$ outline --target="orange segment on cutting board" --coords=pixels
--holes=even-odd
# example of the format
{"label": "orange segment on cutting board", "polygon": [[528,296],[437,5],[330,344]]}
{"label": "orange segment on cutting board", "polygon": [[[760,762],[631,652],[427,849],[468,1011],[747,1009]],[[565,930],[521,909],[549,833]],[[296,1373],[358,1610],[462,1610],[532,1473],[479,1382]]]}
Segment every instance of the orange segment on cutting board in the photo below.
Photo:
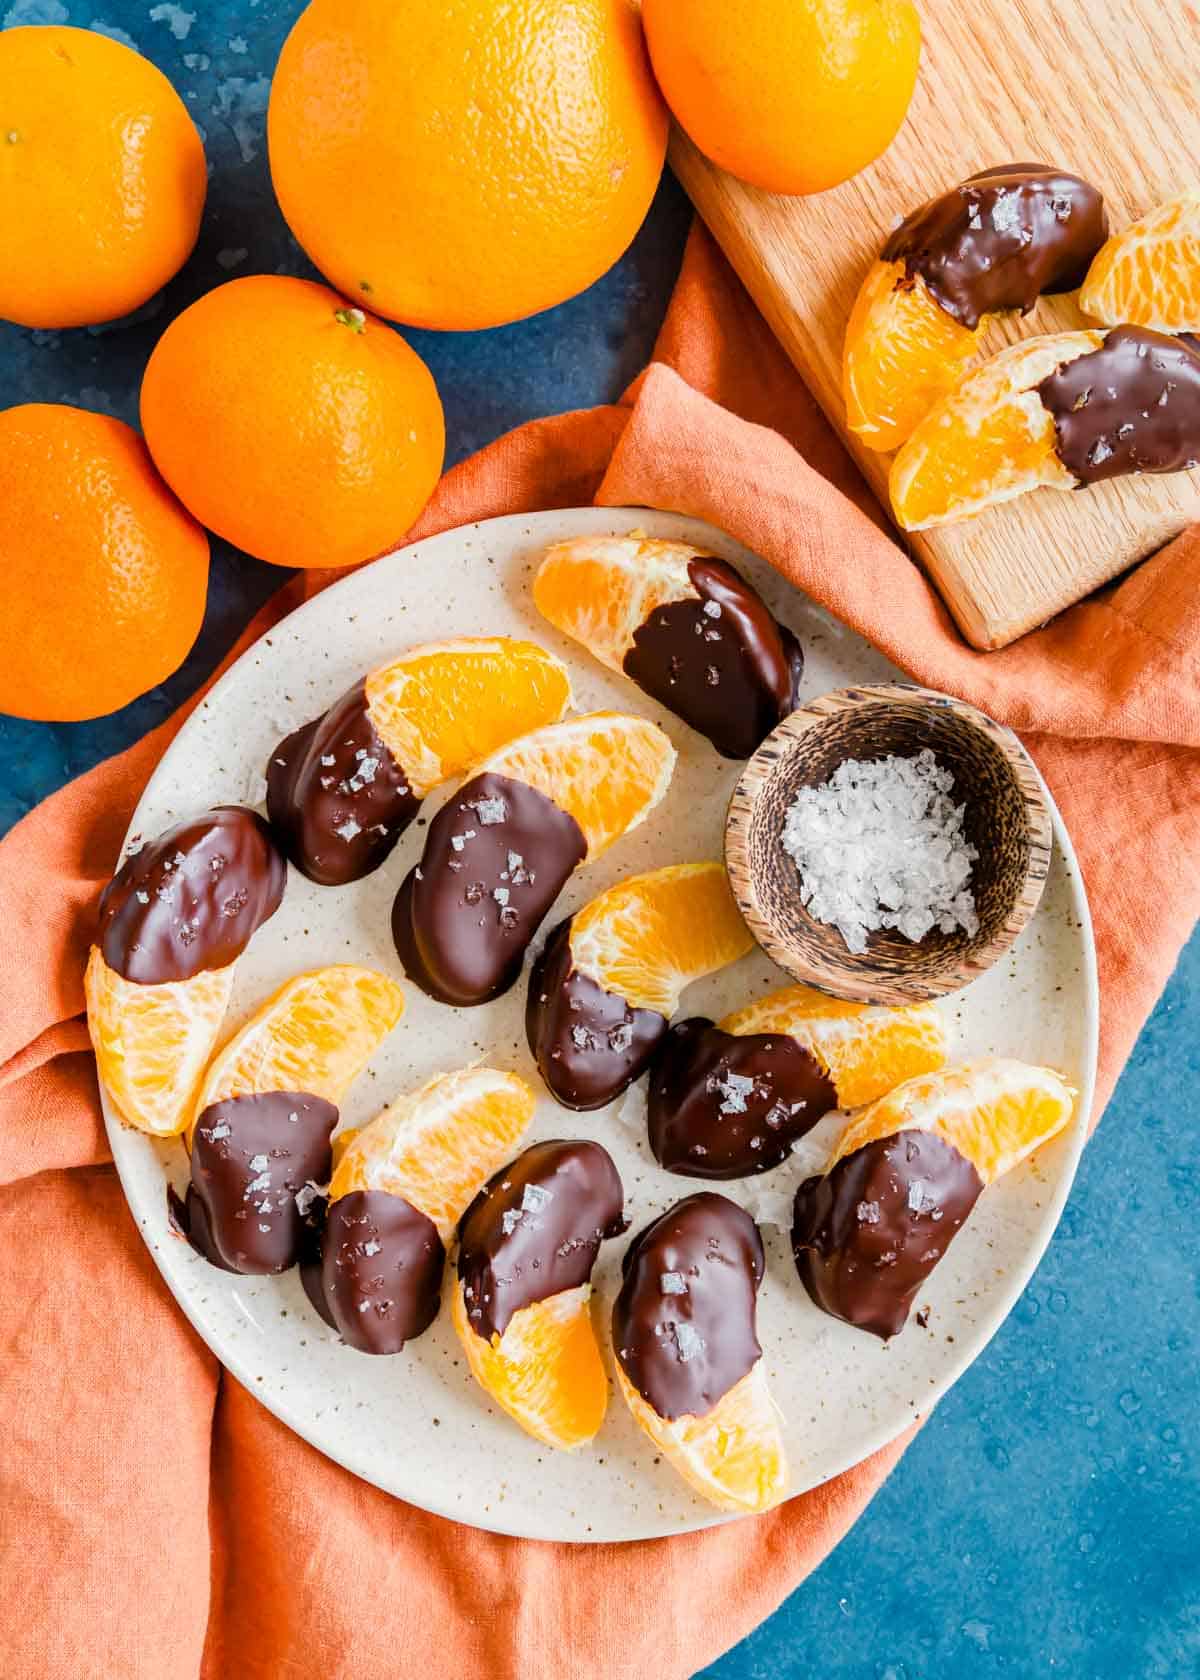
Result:
{"label": "orange segment on cutting board", "polygon": [[339,1154],[330,1186],[331,1200],[356,1191],[379,1191],[402,1197],[433,1221],[445,1242],[476,1191],[512,1154],[532,1119],[535,1103],[534,1091],[516,1075],[483,1066],[434,1077],[418,1090],[400,1098],[371,1123],[357,1131]]}
{"label": "orange segment on cutting board", "polygon": [[984,328],[968,329],[936,302],[920,275],[907,280],[904,260],[873,264],[856,299],[847,329],[843,355],[843,378],[847,427],[866,447],[883,453],[901,446],[932,407],[954,384],[977,350]]}
{"label": "orange segment on cutting board", "polygon": [[874,1101],[910,1078],[942,1068],[947,1058],[946,1032],[939,1012],[929,1003],[896,1009],[882,1009],[834,998],[799,984],[771,994],[719,1022],[721,1030],[736,1036],[782,1034],[809,1049],[832,1079],[841,1108],[852,1109]]}
{"label": "orange segment on cutting board", "polygon": [[538,730],[499,750],[475,767],[476,773],[501,775],[531,787],[573,817],[585,837],[588,861],[593,861],[620,837],[641,824],[667,793],[677,756],[665,733],[643,718],[602,710]]}
{"label": "orange segment on cutting board", "polygon": [[981,1058],[912,1079],[874,1104],[848,1126],[839,1140],[829,1167],[867,1144],[909,1129],[934,1132],[972,1164],[986,1185],[992,1183],[1062,1131],[1073,1117],[1075,1093],[1055,1071],[1007,1058]]}
{"label": "orange segment on cutting board", "polygon": [[753,940],[737,908],[723,863],[704,862],[674,865],[620,882],[579,911],[571,922],[570,943],[574,966],[606,991],[622,997],[632,1008],[654,1010],[668,1018],[676,1012],[682,991],[692,982],[739,959],[753,949]]}
{"label": "orange segment on cutting board", "polygon": [[535,644],[504,637],[468,637],[415,647],[366,678],[366,695],[372,723],[409,780],[413,792],[421,798],[440,783],[463,774],[506,742],[562,718],[572,702],[570,679],[561,661]]}
{"label": "orange segment on cutting board", "polygon": [[89,1029],[101,1080],[125,1123],[157,1137],[175,1136],[189,1124],[196,1094],[219,1034],[233,986],[234,966],[202,971],[186,980],[147,985],[129,981],[110,968],[95,945],[90,952],[84,984]]}
{"label": "orange segment on cutting board", "polygon": [[231,1040],[213,1061],[201,1085],[194,1112],[197,1117],[215,1102],[246,1095],[283,1091],[309,1094],[338,1105],[375,1050],[400,1019],[405,1005],[400,985],[380,973],[351,965],[336,965],[300,975],[286,982]]}
{"label": "orange segment on cutting board", "polygon": [[1055,420],[1041,401],[1036,387],[1059,367],[1103,346],[1104,334],[1091,330],[1038,337],[1017,343],[970,372],[921,421],[894,460],[889,481],[892,504],[898,523],[907,530],[920,530],[968,517],[1042,486],[1072,490],[1077,482],[1055,453]]}
{"label": "orange segment on cutting board", "polygon": [[598,1433],[607,1405],[607,1380],[591,1318],[589,1283],[518,1309],[501,1335],[489,1341],[477,1334],[468,1321],[462,1285],[456,1281],[452,1297],[452,1320],[470,1369],[481,1386],[521,1427],[550,1447],[570,1451],[587,1443]]}
{"label": "orange segment on cutting board", "polygon": [[762,1359],[702,1417],[684,1416],[673,1420],[663,1419],[635,1389],[617,1360],[616,1370],[619,1387],[636,1421],[664,1456],[695,1491],[720,1509],[744,1514],[762,1512],[778,1504],[787,1492],[788,1474],[780,1414],[769,1392]]}
{"label": "orange segment on cutting board", "polygon": [[554,626],[578,642],[609,668],[623,672],[623,660],[634,644],[634,632],[659,608],[679,601],[700,599],[688,571],[697,551],[691,546],[677,541],[634,537],[584,537],[556,544],[548,550],[533,581],[533,598],[539,612]]}
{"label": "orange segment on cutting board", "polygon": [[1109,326],[1131,323],[1168,333],[1200,332],[1200,192],[1190,191],[1164,203],[1108,241],[1094,259],[1079,296],[1080,307],[1086,315]]}

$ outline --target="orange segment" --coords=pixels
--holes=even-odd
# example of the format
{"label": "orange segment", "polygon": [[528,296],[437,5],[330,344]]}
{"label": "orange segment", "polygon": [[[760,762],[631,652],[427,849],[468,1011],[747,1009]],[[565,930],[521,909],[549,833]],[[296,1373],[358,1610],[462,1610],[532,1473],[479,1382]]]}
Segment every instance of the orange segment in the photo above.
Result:
{"label": "orange segment", "polygon": [[517,1310],[503,1334],[487,1342],[469,1326],[461,1284],[456,1283],[452,1293],[452,1319],[472,1374],[491,1398],[530,1434],[548,1446],[569,1452],[590,1441],[601,1427],[607,1404],[607,1379],[591,1319],[589,1283]]}
{"label": "orange segment", "polygon": [[616,1366],[618,1385],[636,1421],[660,1451],[696,1492],[723,1510],[745,1514],[762,1512],[779,1503],[787,1493],[788,1472],[779,1411],[769,1393],[762,1359],[702,1418],[686,1416],[673,1420],[662,1419],[630,1383],[618,1360]]}
{"label": "orange segment", "polygon": [[699,597],[687,570],[698,551],[684,543],[634,536],[625,537],[588,537],[560,543],[548,549],[533,583],[533,599],[540,613],[554,626],[583,645],[604,664],[619,672],[632,645],[634,633],[658,607]]}
{"label": "orange segment", "polygon": [[1080,308],[1090,317],[1112,327],[1127,322],[1167,333],[1200,332],[1200,191],[1180,194],[1106,242],[1094,259],[1079,297]]}
{"label": "orange segment", "polygon": [[666,734],[645,719],[602,710],[540,729],[500,750],[475,767],[477,773],[495,773],[529,785],[574,817],[586,839],[588,861],[593,861],[614,842],[644,821],[667,793],[677,756]]}
{"label": "orange segment", "polygon": [[562,718],[572,701],[569,677],[562,662],[532,642],[480,637],[419,646],[369,675],[365,684],[370,718],[395,759],[404,768],[414,792],[422,797],[442,782],[461,775],[507,741]]}
{"label": "orange segment", "polygon": [[382,1191],[402,1197],[433,1221],[446,1241],[479,1187],[512,1156],[533,1115],[536,1097],[528,1085],[515,1074],[479,1067],[434,1077],[416,1092],[403,1096],[368,1125],[358,1130],[338,1157],[329,1192],[334,1200],[353,1191]]}
{"label": "orange segment", "polygon": [[993,1182],[1065,1128],[1073,1114],[1075,1093],[1054,1070],[1004,1058],[980,1058],[910,1080],[863,1112],[843,1133],[829,1166],[869,1143],[907,1129],[935,1132],[973,1164],[986,1185]]}
{"label": "orange segment", "polygon": [[753,940],[737,908],[724,866],[717,861],[670,866],[622,881],[592,901],[573,918],[569,942],[575,967],[609,992],[624,998],[634,1008],[655,1010],[669,1019],[676,1011],[685,986],[739,959],[753,949]]}
{"label": "orange segment", "polygon": [[386,976],[365,968],[339,964],[297,976],[285,983],[230,1041],[210,1065],[196,1100],[195,1116],[217,1101],[241,1095],[286,1091],[306,1093],[338,1105],[381,1042],[401,1018],[405,1004],[400,986]]}
{"label": "orange segment", "polygon": [[1041,401],[1036,387],[1059,367],[1103,346],[1104,334],[1091,330],[1033,338],[1017,343],[970,372],[920,422],[893,462],[889,487],[896,520],[905,530],[918,530],[958,520],[1042,486],[1073,489],[1077,481],[1056,456],[1054,420]]}
{"label": "orange segment", "polygon": [[135,984],[116,973],[105,962],[98,948],[93,946],[84,979],[88,1024],[101,1079],[124,1123],[154,1136],[167,1137],[183,1131],[190,1118],[196,1092],[218,1037],[233,985],[234,965],[197,974],[189,980],[152,985]]}
{"label": "orange segment", "polygon": [[843,355],[843,385],[849,429],[870,449],[882,452],[899,448],[937,401],[954,385],[965,365],[976,352],[984,330],[966,328],[938,304],[919,276],[906,281],[904,260],[873,264],[857,297],[848,326]]}
{"label": "orange segment", "polygon": [[883,1009],[833,998],[800,984],[771,994],[718,1023],[723,1031],[738,1036],[778,1033],[790,1037],[812,1052],[834,1082],[840,1107],[850,1109],[876,1101],[904,1081],[942,1067],[947,1059],[946,1033],[939,1013],[929,1003],[896,1009]]}

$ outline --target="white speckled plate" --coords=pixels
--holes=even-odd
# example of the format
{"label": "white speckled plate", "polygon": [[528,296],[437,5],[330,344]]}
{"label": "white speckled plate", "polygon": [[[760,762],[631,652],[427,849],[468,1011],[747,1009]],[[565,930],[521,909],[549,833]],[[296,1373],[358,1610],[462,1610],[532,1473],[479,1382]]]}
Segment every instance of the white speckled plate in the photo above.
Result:
{"label": "white speckled plate", "polygon": [[[568,660],[580,708],[617,707],[653,716],[677,743],[680,761],[669,796],[650,821],[569,885],[548,926],[626,873],[721,854],[723,817],[739,767],[541,622],[531,603],[528,580],[544,546],[565,537],[640,529],[709,547],[741,567],[805,644],[804,697],[898,675],[885,659],[730,540],[692,520],[642,511],[587,509],[500,518],[427,540],[348,577],[306,605],[254,646],[214,689],[171,746],[138,807],[131,832],[150,835],[217,802],[260,802],[263,766],[282,735],[320,712],[366,671],[412,644],[466,634],[511,634],[539,640]],[[632,1540],[699,1528],[722,1519],[688,1490],[637,1431],[617,1394],[594,1448],[569,1457],[541,1448],[494,1407],[465,1371],[447,1315],[399,1356],[375,1359],[345,1348],[312,1312],[294,1273],[278,1279],[237,1279],[209,1267],[169,1228],[165,1188],[186,1182],[183,1144],[161,1145],[124,1129],[107,1113],[112,1148],[131,1208],[158,1265],[189,1319],[229,1370],[289,1426],[358,1475],[421,1507],[489,1529],[552,1540]],[[804,1295],[786,1242],[786,1208],[798,1179],[822,1167],[839,1121],[829,1116],[774,1174],[722,1187],[763,1218],[769,1266],[760,1299],[759,1330],[773,1391],[783,1411],[796,1492],[822,1482],[880,1446],[933,1405],[988,1342],[1032,1274],[1065,1202],[1085,1135],[1096,1057],[1097,987],[1089,915],[1070,843],[1055,812],[1055,858],[1041,909],[1007,960],[943,1006],[959,1054],[1006,1053],[1059,1067],[1082,1093],[1072,1129],[985,1195],[919,1301],[929,1315],[887,1346],[820,1313]],[[429,1075],[483,1058],[522,1073],[542,1093],[530,1137],[596,1136],[611,1150],[622,1174],[634,1229],[698,1185],[658,1170],[645,1145],[640,1091],[599,1114],[575,1116],[559,1108],[542,1089],[523,1038],[524,985],[476,1011],[453,1011],[406,984],[407,1014],[343,1106],[343,1120],[355,1126]],[[283,906],[240,961],[228,1029],[292,973],[348,960],[399,972],[388,928],[392,895],[422,846],[424,829],[414,825],[381,871],[345,889],[317,888],[291,870]],[[688,991],[685,1011],[719,1016],[786,979],[758,954]],[[604,1335],[623,1244],[607,1243],[595,1275]]]}

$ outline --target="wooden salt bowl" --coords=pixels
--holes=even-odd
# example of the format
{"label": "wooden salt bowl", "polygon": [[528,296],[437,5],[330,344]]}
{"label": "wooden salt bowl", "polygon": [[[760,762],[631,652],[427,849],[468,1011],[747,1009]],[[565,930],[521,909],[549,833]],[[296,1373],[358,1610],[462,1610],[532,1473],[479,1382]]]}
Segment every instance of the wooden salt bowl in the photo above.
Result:
{"label": "wooden salt bowl", "polygon": [[[731,801],[726,832],[726,861],[735,897],[754,936],[774,961],[798,980],[838,997],[874,1005],[901,1006],[949,994],[981,975],[1010,948],[1037,908],[1048,873],[1052,841],[1051,817],[1039,775],[1015,734],[966,703],[911,684],[845,689],[822,696],[794,712],[777,727],[748,762]],[[915,756],[926,747],[955,777],[951,800],[964,806],[963,834],[979,853],[970,881],[980,922],[977,934],[931,932],[917,944],[892,929],[873,931],[863,955],[850,954],[838,929],[814,920],[802,905],[798,869],[779,841],[786,813],[799,788],[824,784],[843,761]]]}

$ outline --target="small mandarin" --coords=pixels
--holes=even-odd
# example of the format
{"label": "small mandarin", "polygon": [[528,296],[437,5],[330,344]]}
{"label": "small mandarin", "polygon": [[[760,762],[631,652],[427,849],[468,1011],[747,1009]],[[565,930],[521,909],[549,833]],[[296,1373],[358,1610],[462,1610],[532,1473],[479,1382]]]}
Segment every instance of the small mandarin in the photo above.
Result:
{"label": "small mandarin", "polygon": [[139,436],[122,421],[65,405],[35,403],[0,412],[0,712],[43,721],[74,721],[98,717],[119,709],[169,677],[184,661],[202,625],[210,556],[206,537],[161,481]]}
{"label": "small mandarin", "polygon": [[142,425],[155,463],[185,505],[211,530],[255,557],[286,567],[340,567],[372,559],[398,545],[423,508],[441,475],[445,420],[430,370],[395,331],[322,285],[283,276],[251,276],[218,286],[182,313],[163,334],[147,367],[141,398]]}
{"label": "small mandarin", "polygon": [[184,105],[166,77],[142,55],[108,37],[82,28],[27,26],[0,33],[0,317],[46,330],[98,324],[124,316],[147,302],[178,272],[195,245],[208,186],[202,141]]}

